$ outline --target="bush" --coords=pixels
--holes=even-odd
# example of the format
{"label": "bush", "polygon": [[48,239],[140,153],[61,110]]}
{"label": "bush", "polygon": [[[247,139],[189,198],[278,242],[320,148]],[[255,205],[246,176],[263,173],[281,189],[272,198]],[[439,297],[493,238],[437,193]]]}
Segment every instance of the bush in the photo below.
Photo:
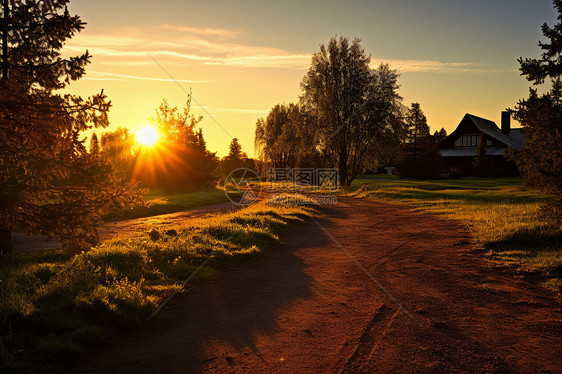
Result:
{"label": "bush", "polygon": [[400,157],[396,166],[397,174],[400,178],[433,179],[437,178],[439,175],[441,162],[441,158],[437,151],[432,151],[426,153],[417,155],[415,158],[410,154],[405,155]]}
{"label": "bush", "polygon": [[463,177],[463,174],[461,170],[457,168],[453,168],[449,171],[448,176],[448,178],[451,179],[458,179]]}

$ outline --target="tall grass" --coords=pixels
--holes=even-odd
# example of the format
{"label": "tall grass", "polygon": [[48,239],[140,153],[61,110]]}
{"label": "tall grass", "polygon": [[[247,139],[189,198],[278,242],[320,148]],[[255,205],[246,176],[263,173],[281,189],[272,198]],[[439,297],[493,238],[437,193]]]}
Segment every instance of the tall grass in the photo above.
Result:
{"label": "tall grass", "polygon": [[143,196],[146,202],[146,206],[138,206],[131,209],[113,209],[104,215],[105,221],[112,221],[136,218],[176,212],[208,205],[221,203],[230,201],[224,190],[217,188],[199,191],[171,193],[158,190],[151,190]]}
{"label": "tall grass", "polygon": [[540,207],[549,198],[525,186],[520,178],[467,178],[451,180],[422,181],[414,180],[401,180],[391,177],[358,178],[346,192],[352,196],[403,204],[417,210],[427,212],[460,222],[472,232],[477,247],[485,250],[486,258],[494,265],[512,268],[521,273],[538,275],[546,286],[560,294],[560,281],[562,266],[562,233],[550,225],[540,214]]}
{"label": "tall grass", "polygon": [[89,251],[74,255],[60,251],[52,251],[0,259],[0,275],[2,290],[0,308],[0,367],[3,373],[18,370],[35,371],[39,362],[54,370],[58,362],[80,356],[89,345],[99,344],[111,330],[137,326],[207,258],[213,254],[212,266],[199,273],[199,278],[211,277],[220,268],[248,261],[279,240],[279,236],[289,224],[301,222],[316,212],[305,196],[298,196],[296,200],[279,199],[271,203],[261,202],[240,210],[219,216],[191,221],[178,227],[157,226],[149,233],[143,232],[131,237],[107,241]]}

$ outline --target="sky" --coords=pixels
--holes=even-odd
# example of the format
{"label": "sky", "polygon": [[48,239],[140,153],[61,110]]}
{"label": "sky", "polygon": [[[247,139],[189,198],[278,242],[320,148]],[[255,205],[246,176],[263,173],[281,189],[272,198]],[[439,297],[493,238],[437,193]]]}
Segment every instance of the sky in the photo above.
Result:
{"label": "sky", "polygon": [[237,137],[248,154],[254,156],[254,132],[256,120],[266,116],[274,104],[296,102],[301,92],[300,83],[310,65],[311,55],[336,34],[352,38],[359,37],[367,53],[371,55],[373,67],[382,62],[388,63],[401,74],[399,94],[404,98],[404,103],[419,102],[433,132],[443,127],[451,133],[467,112],[499,123],[500,112],[528,94],[529,83],[519,75],[517,57],[539,57],[540,26],[545,22],[553,25],[557,17],[550,0],[417,0],[323,1],[289,0],[274,2],[251,0],[211,0],[207,1],[169,0],[159,2],[144,0],[71,0],[69,9],[87,23],[86,28],[66,43],[64,55],[75,55],[87,50],[94,56],[85,76],[67,89],[71,92],[85,96],[97,93],[103,89],[113,104],[110,114],[110,130],[123,126],[135,131],[149,125],[155,110],[165,97],[171,105],[183,107],[189,91],[193,93],[192,112],[205,117],[201,123],[209,150],[225,155],[232,137]]}

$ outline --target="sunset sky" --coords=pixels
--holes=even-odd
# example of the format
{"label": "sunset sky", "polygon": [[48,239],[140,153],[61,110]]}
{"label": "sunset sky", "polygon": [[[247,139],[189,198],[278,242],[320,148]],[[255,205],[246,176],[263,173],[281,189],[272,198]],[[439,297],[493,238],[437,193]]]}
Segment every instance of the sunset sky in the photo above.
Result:
{"label": "sunset sky", "polygon": [[238,137],[246,151],[253,157],[254,126],[257,119],[266,115],[273,105],[297,100],[300,93],[300,82],[310,63],[311,54],[335,34],[361,38],[366,51],[373,56],[373,64],[388,62],[401,73],[399,91],[407,105],[414,101],[420,102],[433,132],[443,127],[449,132],[454,129],[466,111],[499,122],[500,111],[527,95],[528,83],[519,75],[517,57],[538,57],[541,23],[554,23],[555,13],[550,0],[458,0],[284,1],[273,2],[245,0],[234,1],[206,1],[170,0],[159,2],[143,0],[72,0],[70,10],[87,22],[86,29],[67,44],[66,53],[78,53],[88,49],[94,57],[84,79],[71,85],[71,92],[87,95],[104,89],[114,105],[110,114],[111,130],[122,125],[134,130],[145,127],[162,98],[167,98],[171,104],[181,106],[186,100],[185,90],[193,90],[195,112],[206,117],[201,123],[210,150],[226,155],[231,137]]}

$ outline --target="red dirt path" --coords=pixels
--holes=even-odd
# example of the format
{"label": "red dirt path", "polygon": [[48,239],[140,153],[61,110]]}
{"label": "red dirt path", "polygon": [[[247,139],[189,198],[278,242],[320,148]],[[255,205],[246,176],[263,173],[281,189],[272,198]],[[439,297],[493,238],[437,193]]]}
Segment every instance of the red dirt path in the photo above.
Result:
{"label": "red dirt path", "polygon": [[[399,207],[370,201],[341,198],[338,205],[325,208],[318,223],[327,229],[328,235],[314,222],[294,227],[278,248],[274,248],[247,267],[224,271],[213,281],[201,282],[175,299],[141,332],[122,338],[92,355],[90,362],[73,372],[100,373],[288,373],[455,372],[476,373],[499,372],[531,373],[535,372],[562,373],[562,306],[545,290],[514,275],[491,269],[470,250],[470,239],[465,231],[454,223]],[[336,245],[331,235],[407,310],[404,311]]]}

